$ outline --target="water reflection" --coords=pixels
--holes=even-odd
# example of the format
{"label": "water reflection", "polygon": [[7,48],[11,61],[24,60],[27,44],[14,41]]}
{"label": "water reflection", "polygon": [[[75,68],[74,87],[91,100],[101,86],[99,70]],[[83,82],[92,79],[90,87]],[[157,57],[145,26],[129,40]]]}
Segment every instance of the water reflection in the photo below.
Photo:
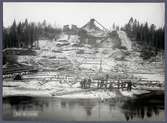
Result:
{"label": "water reflection", "polygon": [[64,101],[61,102],[61,107],[64,108],[66,108],[66,102]]}
{"label": "water reflection", "polygon": [[[78,121],[119,121],[140,120],[153,120],[155,116],[157,120],[163,120],[164,116],[160,116],[165,113],[164,112],[164,105],[162,102],[156,101],[151,101],[151,100],[143,102],[143,100],[136,99],[120,98],[109,99],[107,100],[101,101],[97,99],[66,99],[44,98],[22,97],[5,97],[7,98],[3,98],[3,119],[8,120],[45,120],[49,119],[50,120],[57,120]],[[38,116],[27,115],[27,116],[22,114],[24,114],[28,112],[38,112]],[[14,115],[14,112],[20,113],[21,115],[20,117]]]}
{"label": "water reflection", "polygon": [[90,100],[81,100],[80,102],[80,106],[84,108],[87,115],[87,116],[91,116],[92,112],[92,110],[96,105],[96,103],[94,101]]}
{"label": "water reflection", "polygon": [[130,100],[126,101],[123,105],[122,107],[125,117],[127,121],[130,120],[132,120],[136,118],[145,119],[157,116],[160,114],[160,111],[164,110],[164,100],[155,100],[154,98],[152,99],[145,99],[141,98],[143,99],[137,98],[139,99]]}

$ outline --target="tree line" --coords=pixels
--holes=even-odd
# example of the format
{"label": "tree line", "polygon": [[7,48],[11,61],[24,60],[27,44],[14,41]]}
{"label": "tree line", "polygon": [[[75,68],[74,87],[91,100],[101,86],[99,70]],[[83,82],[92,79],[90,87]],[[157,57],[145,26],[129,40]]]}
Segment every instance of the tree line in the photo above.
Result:
{"label": "tree line", "polygon": [[156,28],[157,27],[153,24],[150,25],[150,27],[146,21],[143,25],[143,23],[138,23],[140,22],[135,19],[134,19],[131,17],[129,21],[129,22],[121,29],[125,31],[132,41],[140,45],[141,47],[142,57],[146,58],[145,59],[149,58],[149,56],[157,55],[158,51],[163,50],[164,50],[164,27]]}
{"label": "tree line", "polygon": [[[37,41],[41,39],[54,39],[56,35],[59,35],[62,31],[62,29],[54,27],[50,26],[52,25],[47,24],[45,20],[41,23],[35,24],[37,23],[29,22],[26,18],[24,22],[19,22],[17,25],[15,19],[12,25],[6,28],[4,26],[3,31],[3,48],[9,48],[13,47],[20,48],[18,47],[25,48],[32,48],[35,41]],[[147,22],[143,24],[144,23],[139,23],[136,19],[130,18],[129,22],[123,27],[120,29],[125,31],[132,41],[140,45],[141,46],[141,50],[143,57],[148,58],[147,56],[156,55],[159,50],[164,50],[164,28],[155,28],[157,27],[153,24],[149,25],[148,24]],[[113,28],[115,28],[117,29],[115,30],[119,30],[119,27],[116,27],[113,23]]]}
{"label": "tree line", "polygon": [[17,25],[15,20],[14,20],[12,25],[8,27],[7,28],[3,27],[3,48],[14,48],[12,47],[19,48],[32,48],[34,42],[39,40],[42,39],[54,39],[55,36],[61,33],[61,29],[60,28],[52,27],[52,26],[47,24],[45,20],[41,23],[35,24],[37,23],[29,22],[26,18],[24,22],[19,22]]}

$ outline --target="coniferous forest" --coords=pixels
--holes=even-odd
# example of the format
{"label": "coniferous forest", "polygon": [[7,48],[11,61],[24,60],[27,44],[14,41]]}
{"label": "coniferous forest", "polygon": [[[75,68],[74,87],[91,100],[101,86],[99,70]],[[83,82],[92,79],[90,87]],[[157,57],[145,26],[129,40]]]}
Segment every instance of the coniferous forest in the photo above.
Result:
{"label": "coniferous forest", "polygon": [[[45,20],[41,23],[35,24],[37,23],[30,22],[29,23],[27,19],[23,22],[16,23],[15,19],[12,25],[6,28],[5,26],[3,29],[3,49],[8,48],[14,48],[12,47],[19,48],[32,48],[33,46],[33,42],[42,39],[46,39],[50,40],[54,39],[56,35],[58,35],[62,32],[61,28],[54,27],[47,23]],[[123,27],[121,27],[121,30],[124,30],[127,34],[133,43],[134,42],[140,46],[141,53],[141,57],[143,57],[143,59],[147,59],[151,58],[148,56],[156,56],[159,50],[164,50],[164,27],[162,28],[158,28],[153,24],[149,25],[146,21],[146,23],[141,23],[137,20],[132,18],[130,18],[129,22]]]}
{"label": "coniferous forest", "polygon": [[164,40],[165,38],[164,27],[158,28],[153,24],[152,24],[149,26],[147,22],[143,24],[136,20],[137,19],[130,18],[129,22],[121,29],[124,30],[127,34],[129,38],[130,36],[131,41],[135,42],[136,43],[141,46],[140,49],[142,53],[141,52],[141,56],[145,59],[149,59],[152,56],[156,56],[158,52],[159,51],[164,50]]}
{"label": "coniferous forest", "polygon": [[30,22],[29,23],[27,19],[23,22],[19,22],[17,25],[15,19],[13,23],[10,27],[6,28],[4,26],[3,31],[3,49],[8,48],[14,48],[12,47],[19,48],[32,48],[34,40],[35,41],[36,41],[40,39],[48,39],[48,40],[52,39],[57,35],[61,33],[61,29],[60,28],[56,28],[48,24],[47,24],[45,20],[41,23],[35,24],[37,23]]}

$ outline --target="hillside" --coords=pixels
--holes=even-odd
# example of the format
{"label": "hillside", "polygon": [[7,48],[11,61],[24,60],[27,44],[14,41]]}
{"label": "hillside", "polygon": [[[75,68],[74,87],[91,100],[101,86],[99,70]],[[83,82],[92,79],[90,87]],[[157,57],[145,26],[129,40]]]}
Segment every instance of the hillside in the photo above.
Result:
{"label": "hillside", "polygon": [[[33,66],[41,71],[56,71],[60,72],[69,73],[69,72],[73,74],[74,78],[80,78],[83,76],[96,76],[96,73],[98,73],[100,68],[100,63],[103,71],[105,75],[105,73],[111,74],[112,77],[113,72],[116,72],[118,75],[128,73],[128,76],[134,76],[133,73],[156,73],[164,75],[164,70],[163,51],[158,53],[156,56],[148,60],[144,60],[141,56],[141,52],[137,49],[138,47],[132,42],[124,31],[116,30],[110,31],[102,30],[103,27],[100,28],[92,19],[80,29],[86,31],[84,36],[79,34],[81,33],[69,35],[65,33],[61,33],[56,40],[38,40],[39,49],[35,51],[37,52],[36,56],[24,56],[20,55],[16,57],[19,64],[25,64],[23,65]],[[104,35],[98,35],[102,33]],[[162,76],[162,82],[164,79]]]}
{"label": "hillside", "polygon": [[[22,55],[17,56],[17,60],[19,64],[22,64],[37,68],[39,72],[26,75],[23,76],[25,82],[18,82],[14,83],[10,78],[4,79],[4,86],[10,86],[3,90],[3,95],[8,95],[17,94],[23,95],[25,94],[38,96],[42,94],[46,96],[59,96],[55,94],[63,95],[59,97],[73,97],[77,98],[79,97],[84,98],[115,97],[115,91],[107,91],[91,90],[89,94],[85,92],[80,87],[80,81],[86,78],[90,78],[94,81],[101,80],[107,75],[112,82],[114,80],[116,83],[118,79],[123,79],[132,80],[133,83],[137,83],[140,84],[136,87],[140,90],[133,90],[130,92],[124,91],[120,91],[124,96],[128,96],[132,97],[136,93],[145,93],[145,89],[157,89],[156,85],[148,87],[146,82],[152,81],[156,81],[161,84],[163,89],[165,79],[164,70],[164,56],[163,52],[159,52],[157,56],[149,60],[145,60],[141,57],[141,53],[127,35],[125,31],[115,30],[107,32],[102,31],[97,25],[93,24],[91,26],[89,22],[82,28],[86,28],[85,29],[84,35],[75,34],[69,35],[65,33],[61,33],[56,40],[39,40],[38,47],[36,50],[36,56]],[[13,89],[8,89],[12,86],[19,86],[22,90]],[[96,88],[96,83],[91,86]],[[73,92],[78,92],[72,96],[71,96]],[[3,67],[7,67],[10,65],[7,64]],[[99,36],[100,33],[104,35]],[[22,89],[28,90],[27,92]],[[96,96],[95,93],[99,93]],[[67,94],[66,96],[62,94]]]}

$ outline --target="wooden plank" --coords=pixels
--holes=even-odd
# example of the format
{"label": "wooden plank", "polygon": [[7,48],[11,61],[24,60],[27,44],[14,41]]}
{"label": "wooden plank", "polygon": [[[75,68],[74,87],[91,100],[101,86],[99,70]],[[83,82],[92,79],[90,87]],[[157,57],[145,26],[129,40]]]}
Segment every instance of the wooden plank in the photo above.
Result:
{"label": "wooden plank", "polygon": [[25,48],[7,48],[3,50],[4,55],[31,55],[35,56],[36,55],[36,51],[31,49]]}

